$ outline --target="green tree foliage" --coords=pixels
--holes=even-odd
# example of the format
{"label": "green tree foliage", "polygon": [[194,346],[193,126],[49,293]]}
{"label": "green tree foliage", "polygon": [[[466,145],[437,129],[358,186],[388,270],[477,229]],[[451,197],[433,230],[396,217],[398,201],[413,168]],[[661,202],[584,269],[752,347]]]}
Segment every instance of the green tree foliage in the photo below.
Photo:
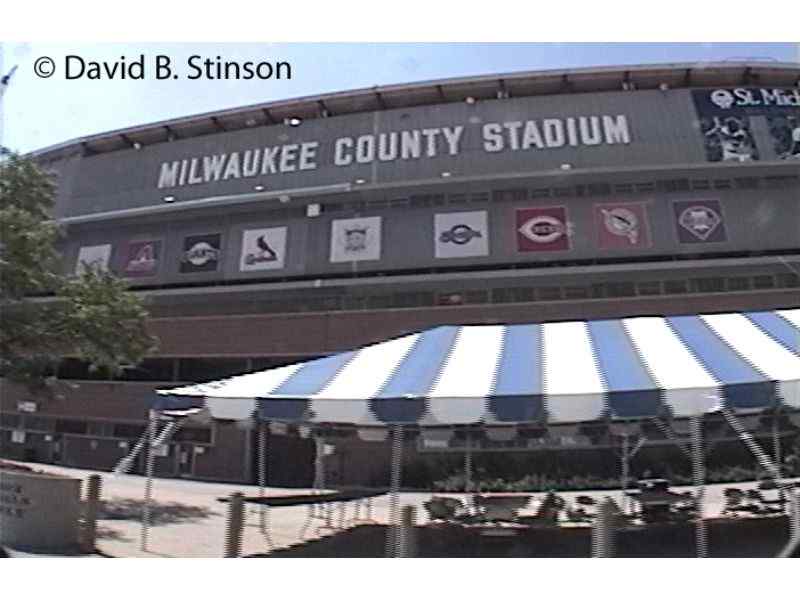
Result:
{"label": "green tree foliage", "polygon": [[146,311],[140,299],[126,290],[125,282],[106,271],[87,269],[79,276],[63,276],[56,244],[62,232],[51,216],[54,202],[55,188],[53,178],[29,158],[9,154],[0,161],[0,314],[0,375],[31,384],[44,383],[44,377],[63,356],[76,356],[111,375],[117,374],[124,365],[137,363],[155,347],[155,340],[146,330]]}

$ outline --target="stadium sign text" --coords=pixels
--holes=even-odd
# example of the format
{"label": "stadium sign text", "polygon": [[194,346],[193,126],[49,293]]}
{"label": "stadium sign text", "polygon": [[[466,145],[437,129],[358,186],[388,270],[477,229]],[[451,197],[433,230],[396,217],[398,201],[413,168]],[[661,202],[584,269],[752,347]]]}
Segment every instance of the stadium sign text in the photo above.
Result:
{"label": "stadium sign text", "polygon": [[[156,186],[161,189],[247,178],[314,170],[322,163],[339,167],[380,162],[406,161],[458,155],[466,148],[492,153],[518,151],[546,150],[569,147],[629,144],[632,138],[626,115],[590,115],[564,118],[483,123],[480,127],[468,128],[463,125],[404,130],[338,137],[329,143],[310,141],[254,148],[231,152],[190,157],[161,163]],[[481,137],[475,144],[466,140],[471,136]]]}

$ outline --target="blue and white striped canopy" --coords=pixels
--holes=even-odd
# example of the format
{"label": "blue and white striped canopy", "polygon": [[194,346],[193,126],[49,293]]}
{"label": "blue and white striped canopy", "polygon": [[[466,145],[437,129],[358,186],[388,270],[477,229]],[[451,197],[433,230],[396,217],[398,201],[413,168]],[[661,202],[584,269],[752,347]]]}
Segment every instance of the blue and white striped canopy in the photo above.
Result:
{"label": "blue and white striped canopy", "polygon": [[213,382],[159,391],[158,409],[206,406],[216,418],[241,419],[256,416],[262,420],[292,423],[344,423],[364,426],[388,424],[451,425],[465,424],[578,423],[604,419],[635,419],[667,414],[680,418],[706,413],[724,406],[739,411],[758,411],[781,404],[800,410],[800,309],[774,311],[669,317],[640,317],[623,319],[514,325],[443,326],[324,358]]}

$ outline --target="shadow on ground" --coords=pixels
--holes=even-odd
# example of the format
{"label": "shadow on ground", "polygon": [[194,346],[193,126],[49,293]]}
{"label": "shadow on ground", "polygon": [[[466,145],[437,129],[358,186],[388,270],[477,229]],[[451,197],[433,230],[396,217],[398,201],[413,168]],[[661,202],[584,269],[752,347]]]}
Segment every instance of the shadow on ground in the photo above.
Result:
{"label": "shadow on ground", "polygon": [[[218,514],[205,507],[172,502],[163,503],[151,502],[150,506],[151,524],[155,526],[203,520]],[[106,520],[122,520],[141,521],[144,505],[143,500],[129,499],[120,499],[112,498],[111,500],[103,501],[97,519]]]}

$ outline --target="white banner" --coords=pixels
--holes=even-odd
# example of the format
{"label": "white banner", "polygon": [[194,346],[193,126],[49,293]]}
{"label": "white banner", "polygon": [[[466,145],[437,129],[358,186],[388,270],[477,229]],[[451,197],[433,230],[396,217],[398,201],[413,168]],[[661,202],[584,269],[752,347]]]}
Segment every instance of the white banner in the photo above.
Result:
{"label": "white banner", "polygon": [[92,269],[104,271],[108,270],[108,267],[112,248],[110,244],[81,247],[79,253],[75,271],[76,275],[81,275],[88,270]]}
{"label": "white banner", "polygon": [[447,258],[485,256],[489,254],[489,237],[486,211],[439,213],[435,215],[435,258]]}
{"label": "white banner", "polygon": [[371,260],[379,260],[381,253],[381,217],[366,217],[337,220],[333,220],[331,230],[331,247],[330,262],[345,262]]}
{"label": "white banner", "polygon": [[263,228],[243,231],[242,245],[240,259],[240,271],[253,271],[282,269],[285,265],[285,255],[287,231],[287,227]]}

